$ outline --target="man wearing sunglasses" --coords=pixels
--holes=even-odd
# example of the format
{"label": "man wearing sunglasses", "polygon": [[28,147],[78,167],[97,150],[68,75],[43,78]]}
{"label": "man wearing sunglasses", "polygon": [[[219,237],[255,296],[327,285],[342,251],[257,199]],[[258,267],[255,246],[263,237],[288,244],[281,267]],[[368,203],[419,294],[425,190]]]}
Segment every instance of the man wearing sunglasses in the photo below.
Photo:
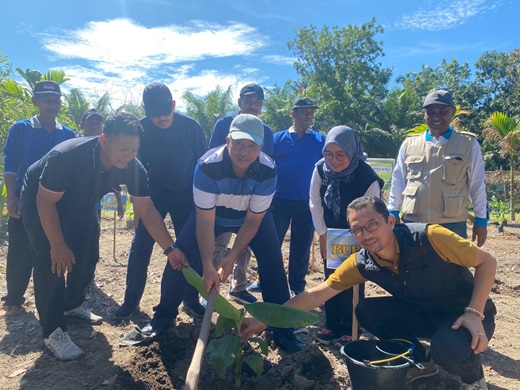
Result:
{"label": "man wearing sunglasses", "polygon": [[[425,370],[410,368],[407,377],[408,383],[435,375],[438,371],[437,364],[461,379],[461,389],[487,389],[480,357],[480,353],[486,350],[494,331],[495,306],[489,297],[496,270],[496,261],[493,256],[473,243],[436,224],[429,225],[417,223],[397,224],[394,216],[390,214],[383,201],[375,197],[360,197],[348,205],[347,216],[353,233],[362,249],[348,258],[325,282],[292,298],[284,305],[303,310],[312,310],[347,288],[366,281],[373,281],[389,292],[390,296],[367,298],[361,301],[356,308],[356,314],[361,326],[380,339],[405,339],[415,344],[414,358],[425,366]],[[245,319],[241,334],[244,340],[252,334],[265,329],[265,325],[254,319]],[[418,338],[430,339],[430,350],[424,347]],[[469,270],[469,266],[475,269],[474,277]]]}

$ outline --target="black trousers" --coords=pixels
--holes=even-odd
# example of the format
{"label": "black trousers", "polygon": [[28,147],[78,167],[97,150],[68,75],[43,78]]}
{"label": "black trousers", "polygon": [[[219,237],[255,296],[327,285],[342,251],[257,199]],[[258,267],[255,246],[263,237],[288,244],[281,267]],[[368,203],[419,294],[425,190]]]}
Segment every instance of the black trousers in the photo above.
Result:
{"label": "black trousers", "polygon": [[66,332],[66,321],[63,313],[81,305],[85,298],[85,289],[93,278],[97,262],[99,258],[99,239],[100,231],[97,213],[94,204],[92,207],[75,210],[66,210],[60,213],[61,229],[66,243],[75,255],[75,262],[72,271],[59,277],[51,271],[50,245],[40,222],[37,210],[25,210],[23,220],[31,242],[31,248],[34,267],[33,275],[35,294],[35,301],[42,328],[42,334],[45,339],[59,327]]}
{"label": "black trousers", "polygon": [[[451,327],[455,321],[463,312],[457,315],[439,314],[429,310],[421,309],[408,303],[392,297],[380,297],[378,298],[367,298],[361,301],[357,307],[356,312],[360,325],[376,336],[381,339],[404,339],[415,343],[414,356],[418,361],[423,362],[427,360],[427,352],[424,346],[419,342],[418,338],[430,339],[431,355],[435,363],[450,373],[459,376],[464,383],[474,383],[483,377],[481,358],[480,354],[474,354],[471,345],[472,338],[468,330],[463,327],[453,331]],[[483,324],[488,339],[492,338],[495,327],[494,317],[497,309],[489,298],[484,309],[485,318]]]}
{"label": "black trousers", "polygon": [[22,218],[14,218],[10,217],[8,221],[8,246],[6,271],[7,293],[2,299],[8,305],[22,305],[25,301],[24,295],[30,279],[33,267],[30,245],[30,241],[23,224]]}

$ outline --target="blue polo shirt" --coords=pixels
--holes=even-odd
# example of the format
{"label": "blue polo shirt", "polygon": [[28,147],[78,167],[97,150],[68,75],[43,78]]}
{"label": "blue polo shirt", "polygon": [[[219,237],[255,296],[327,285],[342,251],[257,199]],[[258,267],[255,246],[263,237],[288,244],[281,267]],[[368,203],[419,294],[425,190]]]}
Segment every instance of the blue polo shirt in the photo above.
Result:
{"label": "blue polo shirt", "polygon": [[[228,116],[221,118],[215,123],[210,140],[209,148],[214,148],[226,144],[226,138],[229,132],[230,126],[233,120],[238,115]],[[264,123],[264,141],[262,147],[262,151],[270,157],[273,158],[274,154],[273,133],[271,129]]]}
{"label": "blue polo shirt", "polygon": [[23,184],[24,176],[29,166],[41,158],[56,145],[68,139],[75,138],[75,133],[70,128],[57,122],[54,130],[50,133],[41,125],[37,116],[31,118],[18,121],[11,127],[4,149],[4,175],[10,175],[17,176],[15,190],[19,193]]}
{"label": "blue polo shirt", "polygon": [[237,177],[233,170],[231,160],[226,146],[220,146],[209,151],[200,159],[195,171],[193,189],[195,206],[201,209],[210,210],[216,207],[216,225],[227,227],[234,227],[242,225],[249,209],[254,213],[262,213],[269,209],[275,191],[277,178],[276,168],[272,160],[262,151],[259,156],[251,165],[243,178]]}
{"label": "blue polo shirt", "polygon": [[274,159],[277,167],[279,179],[275,197],[284,200],[309,201],[309,197],[310,183],[316,162],[322,158],[322,151],[326,137],[320,133],[309,129],[305,131],[301,137],[292,128],[274,134]]}

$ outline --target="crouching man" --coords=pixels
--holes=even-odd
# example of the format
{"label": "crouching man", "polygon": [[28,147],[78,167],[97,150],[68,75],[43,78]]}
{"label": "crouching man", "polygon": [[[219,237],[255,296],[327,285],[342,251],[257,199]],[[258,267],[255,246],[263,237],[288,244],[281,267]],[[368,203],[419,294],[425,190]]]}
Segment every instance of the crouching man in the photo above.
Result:
{"label": "crouching man", "polygon": [[[481,362],[480,353],[486,350],[494,331],[495,306],[489,297],[496,270],[496,260],[491,254],[439,225],[416,223],[396,224],[394,216],[390,215],[383,201],[374,197],[362,197],[355,200],[348,206],[347,216],[351,229],[362,249],[348,258],[325,282],[289,300],[285,305],[304,310],[312,310],[340,292],[355,285],[369,280],[376,283],[389,292],[391,296],[363,299],[357,307],[356,313],[362,326],[380,339],[405,339],[415,343],[414,357],[426,367],[421,371],[410,367],[408,374],[408,382],[434,375],[438,372],[437,364],[462,379],[462,389],[487,389]],[[241,334],[244,340],[254,333],[264,329],[265,325],[254,319],[246,319]],[[420,343],[418,337],[431,340],[430,351]],[[475,276],[471,274],[468,267],[475,267]]]}
{"label": "crouching man", "polygon": [[[139,147],[142,128],[137,118],[129,114],[121,113],[107,118],[102,135],[98,137],[80,138],[61,143],[30,167],[25,175],[21,198],[24,211],[23,221],[30,240],[34,266],[34,280],[35,298],[45,345],[59,360],[69,360],[81,357],[84,353],[70,338],[66,331],[66,316],[73,316],[98,324],[102,319],[83,306],[85,289],[92,279],[99,256],[99,225],[95,204],[105,194],[112,191],[117,185],[126,184],[134,205],[151,235],[162,248],[166,250],[173,245],[173,241],[166,229],[163,220],[151,202],[146,171],[135,157]],[[171,258],[170,262],[183,261]]]}
{"label": "crouching man", "polygon": [[[205,289],[208,293],[213,285],[219,291],[220,282],[225,281],[232,271],[234,264],[248,245],[256,256],[262,287],[263,301],[281,304],[288,300],[290,296],[283,265],[282,255],[272,215],[269,209],[275,191],[277,177],[276,168],[272,160],[261,151],[264,138],[264,125],[256,116],[249,114],[240,114],[233,119],[227,139],[227,144],[210,150],[200,159],[195,171],[193,190],[196,213],[191,215],[177,239],[176,248],[172,253],[176,260],[168,265],[163,274],[160,303],[155,309],[155,315],[150,325],[142,330],[158,333],[168,330],[177,314],[177,308],[181,302],[187,283],[181,271],[181,262],[187,258],[194,269],[200,273],[203,267]],[[237,233],[232,249],[223,259],[219,267],[219,274],[213,264],[213,256],[215,245],[215,237],[227,232]],[[273,335],[278,347],[289,353],[297,352],[306,346],[289,329],[273,329]]]}

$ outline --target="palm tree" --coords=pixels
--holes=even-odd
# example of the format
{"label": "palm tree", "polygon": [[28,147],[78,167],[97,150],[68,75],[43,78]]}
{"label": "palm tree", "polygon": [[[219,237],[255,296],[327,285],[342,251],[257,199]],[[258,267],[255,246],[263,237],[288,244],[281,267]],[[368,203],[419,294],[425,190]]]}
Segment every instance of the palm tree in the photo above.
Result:
{"label": "palm tree", "polygon": [[207,138],[209,139],[215,122],[220,118],[231,113],[233,109],[231,91],[231,86],[225,89],[218,85],[214,90],[208,93],[205,97],[199,98],[189,91],[184,92],[182,98],[186,104],[186,113],[196,119],[200,124]]}
{"label": "palm tree", "polygon": [[484,129],[483,133],[485,140],[498,142],[500,156],[510,156],[510,204],[511,220],[515,221],[514,188],[514,157],[520,153],[520,119],[511,117],[504,113],[500,112],[493,112],[485,123],[487,127]]}
{"label": "palm tree", "polygon": [[89,108],[89,103],[84,96],[84,94],[77,88],[72,88],[69,93],[65,95],[65,100],[67,103],[69,114],[74,118],[74,122],[79,126],[82,118],[83,113]]}

